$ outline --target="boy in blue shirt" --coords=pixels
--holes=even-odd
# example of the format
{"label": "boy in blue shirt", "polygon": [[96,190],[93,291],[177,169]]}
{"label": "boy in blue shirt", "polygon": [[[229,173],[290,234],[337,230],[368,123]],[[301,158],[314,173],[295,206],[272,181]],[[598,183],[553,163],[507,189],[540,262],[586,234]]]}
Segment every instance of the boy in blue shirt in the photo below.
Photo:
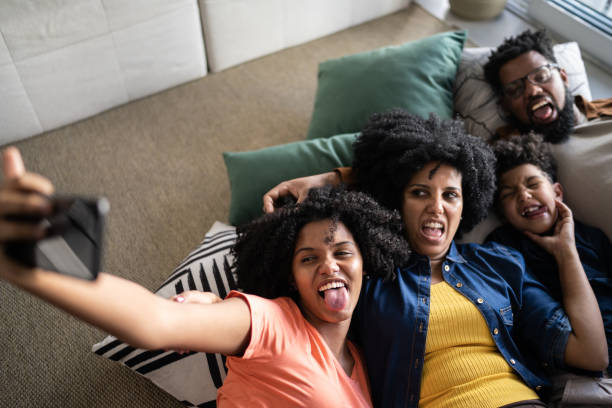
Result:
{"label": "boy in blue shirt", "polygon": [[[556,177],[556,162],[549,147],[539,136],[532,133],[497,142],[493,147],[498,161],[496,170],[498,183],[494,207],[504,223],[487,237],[485,241],[494,241],[515,248],[523,254],[528,269],[535,278],[548,287],[553,297],[561,303],[563,298],[560,281],[559,266],[577,262],[584,270],[598,302],[603,319],[609,354],[612,355],[612,246],[608,237],[600,230],[573,219],[571,211],[563,202],[563,189]],[[559,390],[558,399],[562,398],[563,385],[567,381],[579,382],[589,388],[584,392],[589,394],[606,389],[601,395],[604,399],[601,403],[612,404],[612,365],[609,365],[602,378],[591,379],[589,386],[587,378],[566,374],[556,376]],[[577,374],[595,376],[598,374],[582,372]]]}

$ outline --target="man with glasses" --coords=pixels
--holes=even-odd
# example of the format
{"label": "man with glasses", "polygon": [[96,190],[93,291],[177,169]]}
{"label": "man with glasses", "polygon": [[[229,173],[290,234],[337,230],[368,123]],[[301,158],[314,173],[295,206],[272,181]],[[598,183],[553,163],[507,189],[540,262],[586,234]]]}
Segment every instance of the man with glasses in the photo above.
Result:
{"label": "man with glasses", "polygon": [[573,98],[568,88],[568,78],[565,70],[557,65],[550,40],[543,31],[532,32],[528,30],[519,35],[505,40],[492,54],[484,68],[486,79],[498,94],[501,105],[509,114],[510,126],[498,130],[498,137],[505,138],[513,134],[535,131],[542,134],[547,142],[558,143],[567,141],[576,126],[592,120],[603,120],[612,118],[612,98],[588,102],[580,94]]}

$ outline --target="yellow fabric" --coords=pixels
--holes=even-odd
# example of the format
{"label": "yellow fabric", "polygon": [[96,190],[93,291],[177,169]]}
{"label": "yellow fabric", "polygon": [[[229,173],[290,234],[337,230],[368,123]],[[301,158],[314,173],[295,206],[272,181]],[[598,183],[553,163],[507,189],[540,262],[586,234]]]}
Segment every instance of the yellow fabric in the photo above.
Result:
{"label": "yellow fabric", "polygon": [[493,408],[519,401],[537,399],[537,394],[525,384],[505,360],[496,347],[487,325],[479,310],[466,298],[445,282],[442,282],[431,286],[431,297],[429,323],[426,342],[426,350],[419,407],[424,408],[440,407],[467,408]]}

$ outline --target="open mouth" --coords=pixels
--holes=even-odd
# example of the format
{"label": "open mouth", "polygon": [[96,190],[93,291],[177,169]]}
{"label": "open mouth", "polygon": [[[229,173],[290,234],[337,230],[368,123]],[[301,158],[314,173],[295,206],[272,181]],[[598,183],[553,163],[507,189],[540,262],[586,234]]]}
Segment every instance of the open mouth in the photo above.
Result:
{"label": "open mouth", "polygon": [[427,238],[435,240],[441,238],[444,232],[444,226],[441,222],[433,221],[429,221],[424,223],[421,229],[423,235]]}
{"label": "open mouth", "polygon": [[539,205],[533,205],[535,206],[530,206],[525,208],[521,213],[521,216],[527,218],[533,218],[545,213],[547,210],[545,206]]}
{"label": "open mouth", "polygon": [[556,108],[551,102],[544,98],[531,105],[529,112],[531,117],[536,120],[540,122],[547,122],[554,119],[555,112]]}
{"label": "open mouth", "polygon": [[347,306],[349,299],[349,289],[345,282],[338,280],[324,283],[317,289],[319,294],[324,301],[328,309],[335,311],[343,310]]}

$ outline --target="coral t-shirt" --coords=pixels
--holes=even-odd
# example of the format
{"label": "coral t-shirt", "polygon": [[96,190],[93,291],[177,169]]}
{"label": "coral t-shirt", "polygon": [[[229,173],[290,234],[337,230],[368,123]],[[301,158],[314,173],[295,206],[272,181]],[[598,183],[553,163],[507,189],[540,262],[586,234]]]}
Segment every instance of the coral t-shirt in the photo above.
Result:
{"label": "coral t-shirt", "polygon": [[279,298],[272,300],[233,291],[227,297],[239,297],[246,301],[251,311],[251,337],[250,342],[242,357],[227,357],[227,364],[229,371],[222,387],[218,390],[217,405],[222,408],[232,407],[371,407],[368,382],[361,356],[357,349],[349,341],[349,348],[355,362],[351,377],[347,375],[317,330],[305,320],[297,305],[289,298]]}

